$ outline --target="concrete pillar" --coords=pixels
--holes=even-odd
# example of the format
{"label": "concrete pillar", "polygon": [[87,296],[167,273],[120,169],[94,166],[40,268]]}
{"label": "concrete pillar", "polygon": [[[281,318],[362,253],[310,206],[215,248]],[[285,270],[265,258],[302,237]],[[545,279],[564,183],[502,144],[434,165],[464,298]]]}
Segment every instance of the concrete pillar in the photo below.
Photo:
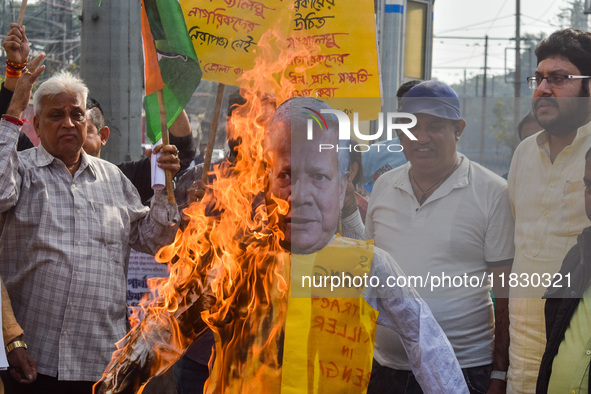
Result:
{"label": "concrete pillar", "polygon": [[[396,91],[401,83],[402,75],[404,26],[404,12],[405,0],[380,0],[382,9],[378,11],[382,14],[382,25],[379,34],[379,43],[382,78],[383,98],[396,98]],[[395,112],[396,108],[396,100],[389,100],[383,112]]]}
{"label": "concrete pillar", "polygon": [[89,87],[91,96],[99,102],[105,114],[106,122],[111,131],[109,140],[100,157],[117,164],[125,160],[134,160],[140,158],[143,152],[141,148],[141,139],[143,87],[143,62],[140,21],[140,1],[120,1],[104,0],[99,8],[99,0],[84,0],[83,7],[81,29],[81,76]]}

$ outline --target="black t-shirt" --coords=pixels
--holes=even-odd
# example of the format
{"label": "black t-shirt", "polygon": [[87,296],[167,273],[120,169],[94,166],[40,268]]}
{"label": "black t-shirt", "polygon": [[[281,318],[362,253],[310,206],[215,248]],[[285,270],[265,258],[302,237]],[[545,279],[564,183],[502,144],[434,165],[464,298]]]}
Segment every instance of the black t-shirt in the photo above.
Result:
{"label": "black t-shirt", "polygon": [[[6,114],[11,100],[13,95],[13,92],[5,88],[5,87],[3,82],[0,89],[0,114]],[[28,149],[34,147],[34,146],[28,137],[21,131],[19,134],[19,137],[17,146],[17,150],[20,151]]]}

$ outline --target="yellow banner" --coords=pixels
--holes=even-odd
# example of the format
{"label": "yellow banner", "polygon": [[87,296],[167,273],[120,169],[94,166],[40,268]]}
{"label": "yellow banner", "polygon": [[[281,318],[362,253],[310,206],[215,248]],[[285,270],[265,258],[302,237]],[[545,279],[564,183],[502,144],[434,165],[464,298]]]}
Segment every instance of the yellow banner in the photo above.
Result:
{"label": "yellow banner", "polygon": [[267,0],[263,1],[245,0],[180,0],[188,30],[201,64],[204,79],[240,86],[237,80],[245,71],[253,68],[261,35],[268,31],[274,31],[285,43],[287,47],[304,46],[310,53],[295,57],[283,76],[296,85],[294,95],[323,98],[346,97],[380,97],[375,30],[373,0]]}
{"label": "yellow banner", "polygon": [[[373,245],[368,242],[351,240],[337,236],[333,242],[316,254],[303,256],[291,255],[291,286],[292,294],[288,303],[285,333],[281,388],[282,394],[318,393],[366,393],[372,366],[377,312],[360,296],[363,288],[344,284],[338,289],[328,289],[329,293],[320,290],[319,281],[321,276],[362,276],[368,274],[373,256]],[[316,285],[308,287],[308,298],[294,298],[293,292],[302,278],[309,275],[317,275]],[[298,289],[301,297],[302,289]]]}

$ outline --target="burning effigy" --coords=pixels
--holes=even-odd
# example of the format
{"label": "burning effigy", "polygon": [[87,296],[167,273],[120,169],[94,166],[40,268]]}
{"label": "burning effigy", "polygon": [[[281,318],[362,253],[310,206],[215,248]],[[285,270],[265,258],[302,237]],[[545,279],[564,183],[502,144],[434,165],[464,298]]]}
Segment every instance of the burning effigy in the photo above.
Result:
{"label": "burning effigy", "polygon": [[[283,48],[281,57],[275,57],[283,42],[270,31],[261,40],[255,68],[243,75],[245,104],[243,110],[234,112],[231,121],[236,134],[227,137],[241,140],[236,160],[231,169],[214,167],[212,182],[202,200],[193,204],[183,212],[190,219],[183,231],[178,233],[174,243],[162,249],[156,257],[158,261],[171,263],[169,278],[150,281],[152,296],[141,303],[141,310],[132,317],[132,330],[120,342],[102,379],[95,386],[95,393],[135,393],[153,377],[166,371],[209,326],[219,340],[215,354],[216,360],[210,379],[217,381],[217,392],[261,391],[262,381],[267,385],[280,374],[279,345],[285,320],[289,278],[289,255],[280,244],[284,236],[277,224],[279,215],[288,213],[288,202],[277,198],[273,210],[268,210],[264,197],[266,184],[265,169],[268,164],[262,148],[264,129],[261,119],[268,118],[268,106],[260,92],[274,91],[278,103],[293,95],[293,84],[282,74],[294,57],[302,55],[303,48]],[[275,392],[268,386],[263,391]],[[257,377],[252,379],[243,379],[247,376]]]}
{"label": "burning effigy", "polygon": [[[205,392],[235,393],[366,392],[370,380],[376,323],[384,325],[400,334],[414,373],[426,393],[467,392],[464,380],[451,346],[426,305],[411,287],[375,288],[356,283],[336,287],[304,285],[306,279],[343,275],[342,279],[368,277],[404,277],[392,257],[373,247],[372,241],[358,241],[335,235],[346,188],[348,155],[351,147],[349,139],[340,139],[340,125],[327,104],[315,98],[289,98],[304,95],[299,87],[305,71],[329,60],[314,55],[317,45],[314,40],[286,40],[280,29],[270,29],[258,41],[254,68],[242,74],[242,93],[247,102],[232,114],[229,140],[240,141],[235,161],[230,165],[214,166],[210,173],[211,181],[203,198],[183,211],[188,221],[173,243],[159,251],[156,260],[171,265],[169,278],[149,281],[151,295],[142,301],[140,310],[133,316],[131,331],[120,342],[94,392],[102,394],[139,393],[152,377],[163,373],[179,359],[190,345],[209,328],[213,331],[216,341]],[[300,175],[306,178],[315,197],[306,196],[296,184]],[[274,101],[279,107],[269,122],[269,104],[264,93],[274,93]],[[323,198],[322,204],[315,201],[314,210],[308,210],[299,200]],[[326,152],[318,151],[318,142],[343,148]],[[328,72],[309,81],[331,80],[336,75]],[[346,74],[338,75],[348,85]]]}

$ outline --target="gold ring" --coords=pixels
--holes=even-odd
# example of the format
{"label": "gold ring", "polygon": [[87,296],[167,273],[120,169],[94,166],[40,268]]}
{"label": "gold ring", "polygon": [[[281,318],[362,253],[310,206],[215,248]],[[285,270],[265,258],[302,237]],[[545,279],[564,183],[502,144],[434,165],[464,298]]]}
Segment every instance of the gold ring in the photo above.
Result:
{"label": "gold ring", "polygon": [[32,75],[32,72],[28,70],[26,70],[25,69],[24,74]]}

